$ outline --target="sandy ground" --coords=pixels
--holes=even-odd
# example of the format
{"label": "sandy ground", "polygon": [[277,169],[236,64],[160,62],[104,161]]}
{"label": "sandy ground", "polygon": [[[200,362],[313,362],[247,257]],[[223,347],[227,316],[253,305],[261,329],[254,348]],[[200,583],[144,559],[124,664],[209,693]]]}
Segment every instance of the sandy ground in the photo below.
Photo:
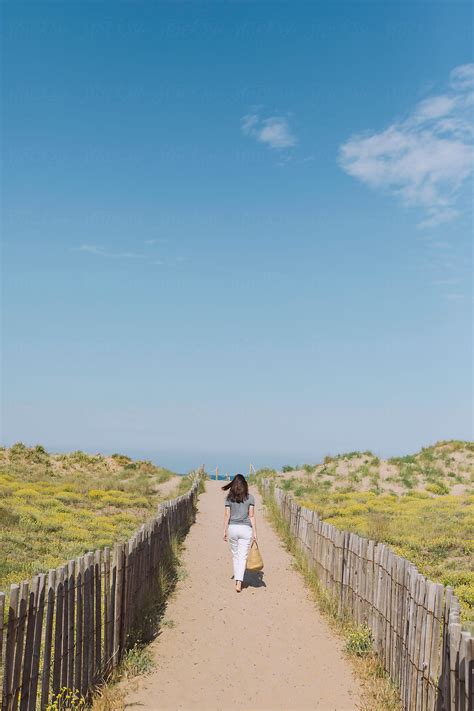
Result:
{"label": "sandy ground", "polygon": [[178,486],[180,482],[181,478],[180,476],[173,476],[172,478],[162,484],[159,485],[157,489],[160,495],[165,498],[172,498],[170,495],[174,493],[174,491]]}
{"label": "sandy ground", "polygon": [[230,551],[222,538],[223,493],[220,489],[221,482],[207,481],[206,493],[200,496],[197,518],[188,535],[182,562],[187,573],[180,581],[166,611],[165,624],[151,647],[157,666],[152,674],[126,683],[126,709],[162,711],[180,710],[225,711],[250,709],[344,711],[358,709],[359,687],[341,651],[341,642],[333,635],[310,599],[301,577],[291,566],[291,558],[263,517],[260,497],[255,490],[258,537],[265,564],[264,574],[246,574],[246,586],[239,595],[234,589]]}
{"label": "sandy ground", "polygon": [[[351,486],[355,491],[368,492],[374,488],[375,478],[379,492],[388,492],[402,495],[407,493],[407,487],[400,478],[401,464],[379,459],[374,464],[374,455],[361,453],[359,456],[343,455],[326,463],[317,464],[311,474],[303,469],[296,469],[284,473],[279,471],[278,476],[282,479],[296,479],[313,484],[316,482],[330,484],[329,490],[334,491]],[[411,491],[428,493],[431,497],[435,495],[427,486],[432,482],[429,476],[429,467],[438,470],[451,495],[462,496],[473,491],[472,480],[474,456],[467,441],[461,450],[453,450],[448,442],[435,445],[431,450],[432,460],[424,460],[422,453],[414,455],[417,463],[424,473],[418,470],[415,474]],[[363,465],[368,465],[370,473],[363,476],[360,470]],[[358,474],[357,479],[353,477]]]}

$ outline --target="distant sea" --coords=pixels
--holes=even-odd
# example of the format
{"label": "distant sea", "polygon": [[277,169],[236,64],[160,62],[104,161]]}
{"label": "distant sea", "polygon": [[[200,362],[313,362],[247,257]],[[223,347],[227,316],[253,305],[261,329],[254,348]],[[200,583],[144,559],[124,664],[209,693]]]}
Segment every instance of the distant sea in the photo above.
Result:
{"label": "distant sea", "polygon": [[238,473],[248,475],[251,465],[256,469],[267,467],[281,469],[283,464],[294,463],[291,459],[287,461],[270,454],[266,456],[261,454],[242,453],[192,452],[152,451],[129,449],[123,447],[118,450],[134,459],[142,459],[151,460],[154,464],[165,467],[180,474],[185,474],[204,465],[206,473],[215,478],[216,466],[219,472],[219,480],[225,480],[227,474],[233,476]]}
{"label": "distant sea", "polygon": [[[255,470],[262,468],[274,468],[279,470],[283,465],[288,464],[296,465],[298,461],[295,457],[272,453],[236,452],[169,450],[141,449],[129,447],[124,444],[112,446],[102,445],[96,446],[74,441],[70,446],[64,445],[58,446],[50,442],[45,442],[46,449],[52,453],[71,452],[79,449],[91,454],[101,453],[105,456],[115,453],[121,453],[134,459],[149,460],[155,464],[169,469],[179,474],[184,475],[204,464],[207,474],[215,477],[216,466],[219,472],[219,480],[225,480],[227,474],[233,476],[238,473],[248,475],[251,464]],[[307,461],[319,461],[319,457],[315,456]]]}

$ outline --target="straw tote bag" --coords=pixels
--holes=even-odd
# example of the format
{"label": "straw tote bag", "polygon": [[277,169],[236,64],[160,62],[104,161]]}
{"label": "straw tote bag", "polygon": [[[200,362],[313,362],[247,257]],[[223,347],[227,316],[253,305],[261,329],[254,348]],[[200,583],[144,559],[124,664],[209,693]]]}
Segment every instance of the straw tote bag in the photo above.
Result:
{"label": "straw tote bag", "polygon": [[263,561],[257,542],[253,541],[247,558],[246,569],[252,572],[256,572],[262,570],[264,566]]}

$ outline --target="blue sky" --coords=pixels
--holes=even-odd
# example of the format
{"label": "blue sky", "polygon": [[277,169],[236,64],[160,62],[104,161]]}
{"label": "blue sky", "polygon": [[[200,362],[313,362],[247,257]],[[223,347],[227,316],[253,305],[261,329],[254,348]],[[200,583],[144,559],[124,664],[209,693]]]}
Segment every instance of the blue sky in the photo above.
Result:
{"label": "blue sky", "polygon": [[317,460],[326,453],[369,448],[381,455],[409,452],[442,438],[472,438],[471,293],[472,83],[471,7],[463,2],[162,3],[156,2],[39,2],[4,3],[3,224],[3,442],[41,443],[53,450],[123,451],[185,470],[201,462],[233,471],[246,466]]}

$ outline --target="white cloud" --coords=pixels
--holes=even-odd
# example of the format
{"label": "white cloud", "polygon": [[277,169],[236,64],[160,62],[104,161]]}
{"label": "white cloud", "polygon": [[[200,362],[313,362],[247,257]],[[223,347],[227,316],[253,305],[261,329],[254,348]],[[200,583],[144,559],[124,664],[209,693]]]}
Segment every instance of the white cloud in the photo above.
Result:
{"label": "white cloud", "polygon": [[132,252],[127,251],[117,252],[113,252],[109,251],[102,247],[97,245],[83,244],[77,248],[79,252],[80,251],[104,257],[130,259],[143,258],[143,255]]}
{"label": "white cloud", "polygon": [[465,91],[474,74],[474,65],[465,65],[454,69],[451,75],[451,86],[457,88],[458,92],[432,97],[418,104],[406,120],[394,123],[381,132],[353,136],[340,147],[339,162],[344,171],[375,189],[383,189],[399,197],[405,205],[421,208],[425,215],[420,224],[421,227],[433,227],[453,219],[460,213],[456,208],[456,201],[461,187],[473,172],[473,140],[474,130],[470,108],[472,96]]}
{"label": "white cloud", "polygon": [[168,242],[168,240],[163,238],[154,238],[150,239],[144,240],[144,244],[148,246],[152,246],[158,244],[164,244]]}
{"label": "white cloud", "polygon": [[474,87],[474,64],[469,64],[461,65],[453,69],[450,75],[450,81],[451,87],[455,90],[466,90]]}
{"label": "white cloud", "polygon": [[258,115],[254,114],[250,114],[245,116],[241,120],[241,127],[244,134],[249,135],[253,133],[254,127],[258,124],[259,120]]}
{"label": "white cloud", "polygon": [[104,254],[104,252],[103,248],[95,245],[83,244],[77,249],[80,251],[88,252],[94,254]]}
{"label": "white cloud", "polygon": [[241,129],[244,134],[252,137],[273,149],[279,149],[294,147],[298,141],[291,131],[286,118],[279,116],[275,116],[267,118],[262,118],[257,114],[250,114],[245,116],[241,120]]}
{"label": "white cloud", "polygon": [[418,104],[415,116],[416,121],[420,123],[444,116],[452,111],[456,102],[455,98],[444,95],[440,95],[423,101]]}
{"label": "white cloud", "polygon": [[[111,251],[99,245],[84,243],[72,250],[88,253],[99,257],[111,259],[130,259],[139,260],[150,259],[150,250],[146,250],[146,253],[139,253],[131,251]],[[151,263],[158,266],[174,267],[187,261],[187,257],[182,255],[160,258],[157,254]],[[157,243],[164,242],[168,240],[154,239],[142,241],[148,246],[152,246]]]}

